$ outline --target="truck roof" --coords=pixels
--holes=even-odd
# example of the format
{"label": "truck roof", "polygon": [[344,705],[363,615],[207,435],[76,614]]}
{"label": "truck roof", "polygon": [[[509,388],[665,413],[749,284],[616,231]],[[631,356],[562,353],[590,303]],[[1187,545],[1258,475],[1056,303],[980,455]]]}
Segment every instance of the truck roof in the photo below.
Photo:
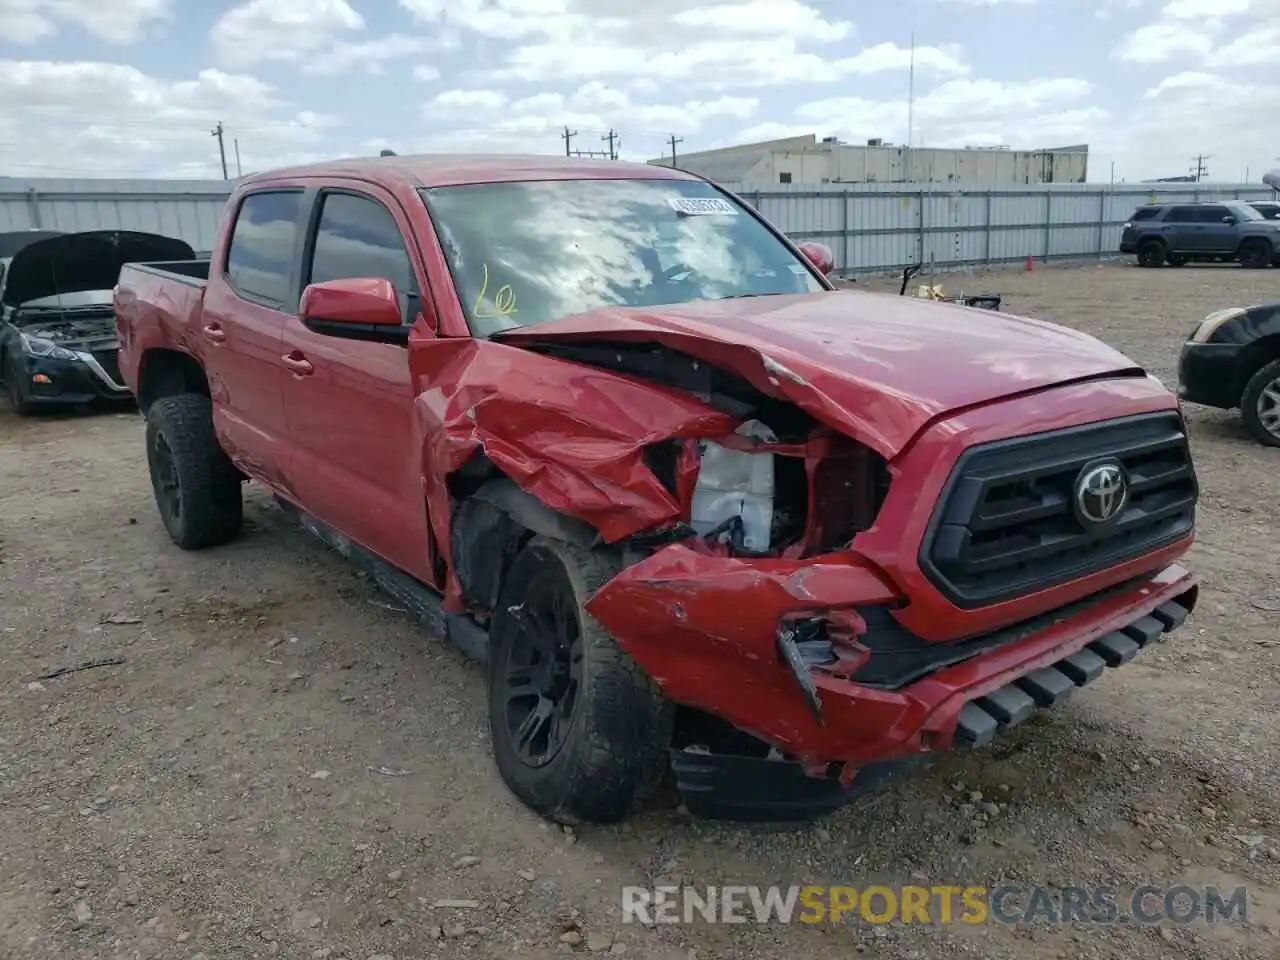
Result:
{"label": "truck roof", "polygon": [[528,180],[613,179],[696,180],[701,178],[677,169],[650,164],[567,157],[529,155],[425,154],[334,160],[267,171],[245,177],[242,182],[248,184],[266,180],[306,177],[349,177],[383,184],[416,187],[434,187],[477,183]]}

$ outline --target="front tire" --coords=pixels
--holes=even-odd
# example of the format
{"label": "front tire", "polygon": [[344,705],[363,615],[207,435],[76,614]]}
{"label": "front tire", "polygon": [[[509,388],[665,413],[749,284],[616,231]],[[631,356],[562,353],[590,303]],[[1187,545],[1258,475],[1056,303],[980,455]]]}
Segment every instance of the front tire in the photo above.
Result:
{"label": "front tire", "polygon": [[1249,379],[1241,395],[1241,413],[1244,424],[1254,438],[1265,446],[1280,447],[1280,359],[1267,363]]}
{"label": "front tire", "polygon": [[180,394],[157,399],[147,412],[146,437],[148,461],[154,494],[164,527],[175,544],[186,550],[198,550],[227,543],[237,535],[242,525],[243,505],[240,475],[218,443],[213,427],[211,402],[208,397],[196,394]]}
{"label": "front tire", "polygon": [[550,538],[535,537],[516,557],[505,579],[490,633],[489,712],[495,762],[506,785],[523,803],[542,815],[560,823],[614,823],[623,819],[657,788],[666,769],[675,707],[583,607],[589,598],[617,572],[616,567],[600,554]]}
{"label": "front tire", "polygon": [[1263,269],[1271,264],[1273,253],[1270,244],[1263,240],[1250,240],[1243,245],[1239,254],[1239,262],[1245,269]]}

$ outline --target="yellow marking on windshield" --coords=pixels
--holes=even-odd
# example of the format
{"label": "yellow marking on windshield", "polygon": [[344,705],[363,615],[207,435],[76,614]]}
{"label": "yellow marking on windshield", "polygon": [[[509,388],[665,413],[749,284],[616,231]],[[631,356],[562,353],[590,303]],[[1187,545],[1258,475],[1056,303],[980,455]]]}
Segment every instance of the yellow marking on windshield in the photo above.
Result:
{"label": "yellow marking on windshield", "polygon": [[482,264],[482,284],[474,303],[472,314],[477,318],[491,318],[508,316],[517,312],[516,301],[516,296],[510,284],[504,284],[496,290],[492,298],[493,306],[491,311],[487,309],[485,303],[489,282],[489,268],[487,264]]}

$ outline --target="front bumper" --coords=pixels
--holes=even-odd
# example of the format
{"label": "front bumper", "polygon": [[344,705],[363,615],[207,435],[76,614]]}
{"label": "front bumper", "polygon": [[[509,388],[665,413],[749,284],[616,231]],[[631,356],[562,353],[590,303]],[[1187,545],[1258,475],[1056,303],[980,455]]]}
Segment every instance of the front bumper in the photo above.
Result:
{"label": "front bumper", "polygon": [[[1047,705],[1065,691],[1054,671],[1074,680],[1096,656],[1112,667],[1121,665],[1150,640],[1178,624],[1195,605],[1199,587],[1193,575],[1176,562],[1006,631],[999,645],[975,648],[972,654],[895,689],[858,682],[846,659],[826,656],[798,665],[783,654],[780,625],[729,621],[722,611],[710,622],[716,606],[688,603],[690,582],[640,582],[660,554],[629,569],[600,590],[589,604],[589,609],[673,701],[711,713],[766,742],[812,770],[839,763],[847,776],[865,765],[949,748],[957,738],[966,743],[983,744],[1001,728],[1020,722],[1029,696],[1033,707]],[[819,595],[839,577],[853,576],[856,568],[813,565],[802,583],[755,576],[758,603],[769,604],[773,591],[802,586]],[[977,711],[996,719],[994,730]],[[735,593],[747,584],[725,583]]]}
{"label": "front bumper", "polygon": [[1178,396],[1180,400],[1221,409],[1232,409],[1239,406],[1240,400],[1239,378],[1241,345],[1230,343],[1205,343],[1186,341],[1181,348],[1178,367]]}
{"label": "front bumper", "polygon": [[24,389],[32,403],[41,406],[71,406],[103,399],[112,400],[129,399],[133,394],[118,378],[120,373],[115,368],[114,359],[108,356],[99,357],[87,351],[78,353],[74,359],[23,354],[9,375],[22,376]]}

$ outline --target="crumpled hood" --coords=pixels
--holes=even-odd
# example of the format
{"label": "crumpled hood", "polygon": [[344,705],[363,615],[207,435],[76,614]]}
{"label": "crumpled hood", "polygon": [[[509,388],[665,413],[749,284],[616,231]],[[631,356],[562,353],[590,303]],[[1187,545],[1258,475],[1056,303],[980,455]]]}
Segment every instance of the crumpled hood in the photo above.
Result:
{"label": "crumpled hood", "polygon": [[123,264],[133,262],[186,260],[196,259],[191,246],[182,240],[150,233],[119,230],[99,230],[57,235],[27,244],[14,254],[6,272],[1,302],[6,305],[19,305],[49,296],[91,290],[110,290],[117,282]]}
{"label": "crumpled hood", "polygon": [[1133,361],[1092,337],[1057,325],[1001,313],[886,294],[838,291],[812,294],[695,302],[654,308],[604,308],[555,321],[498,333],[493,339],[513,345],[569,343],[656,343],[739,375],[764,392],[788,399],[823,422],[846,431],[888,459],[900,452],[925,425],[943,414],[1060,384],[1111,375],[1143,375]]}

